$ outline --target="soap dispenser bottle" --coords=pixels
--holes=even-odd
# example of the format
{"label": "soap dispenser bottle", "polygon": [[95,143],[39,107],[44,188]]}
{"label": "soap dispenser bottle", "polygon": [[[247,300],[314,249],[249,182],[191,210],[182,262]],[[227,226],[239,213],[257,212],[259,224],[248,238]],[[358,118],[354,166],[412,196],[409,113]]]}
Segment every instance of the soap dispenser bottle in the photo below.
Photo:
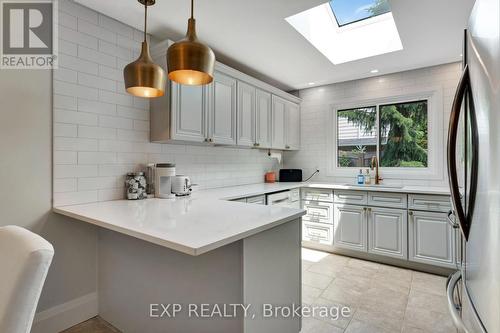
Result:
{"label": "soap dispenser bottle", "polygon": [[360,185],[364,185],[365,178],[363,174],[362,169],[361,170],[360,168],[359,173],[357,176],[357,184]]}
{"label": "soap dispenser bottle", "polygon": [[364,177],[364,181],[365,185],[371,185],[371,179],[370,170],[368,169],[366,169],[366,172]]}

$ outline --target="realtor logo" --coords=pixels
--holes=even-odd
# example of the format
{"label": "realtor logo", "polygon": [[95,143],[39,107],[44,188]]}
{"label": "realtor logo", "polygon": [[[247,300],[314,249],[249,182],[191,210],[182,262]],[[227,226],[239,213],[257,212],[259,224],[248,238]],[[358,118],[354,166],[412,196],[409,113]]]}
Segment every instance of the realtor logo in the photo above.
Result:
{"label": "realtor logo", "polygon": [[57,4],[56,0],[14,1],[10,0],[0,0],[0,16],[2,20],[1,29],[1,59],[0,68],[5,69],[49,69],[56,68],[57,40]]}

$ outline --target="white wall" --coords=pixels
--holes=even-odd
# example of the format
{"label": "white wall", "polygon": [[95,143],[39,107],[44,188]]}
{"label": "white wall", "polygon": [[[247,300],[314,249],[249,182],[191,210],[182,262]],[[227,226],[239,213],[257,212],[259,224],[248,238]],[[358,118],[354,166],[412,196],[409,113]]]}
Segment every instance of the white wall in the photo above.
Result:
{"label": "white wall", "polygon": [[95,228],[84,223],[55,214],[51,212],[52,204],[52,140],[51,136],[52,112],[52,73],[48,70],[0,70],[0,170],[4,176],[2,183],[3,189],[0,193],[0,210],[2,214],[0,226],[15,225],[27,228],[41,235],[53,244],[55,253],[38,307],[39,311],[44,310],[94,292],[96,288],[96,236]]}
{"label": "white wall", "polygon": [[136,58],[143,37],[141,32],[82,6],[66,1],[60,1],[59,39],[60,43],[60,67],[54,74],[54,205],[65,205],[124,198],[124,177],[127,172],[143,169],[146,163],[173,162],[177,164],[177,173],[191,176],[194,183],[206,188],[262,182],[264,173],[275,166],[275,161],[267,157],[267,152],[247,149],[159,144],[149,143],[149,100],[129,96],[124,89],[122,70],[124,66]]}
{"label": "white wall", "polygon": [[[320,173],[312,179],[315,180],[345,183],[353,183],[358,170],[353,171],[352,177],[327,176],[328,158],[327,136],[332,130],[328,115],[332,110],[333,105],[351,103],[356,101],[396,95],[403,95],[410,92],[429,89],[429,87],[442,87],[442,108],[438,107],[438,111],[443,113],[443,126],[441,134],[443,138],[443,153],[445,151],[448,122],[454,94],[461,72],[461,63],[455,63],[443,65],[357,80],[301,90],[298,95],[303,99],[301,110],[301,150],[297,152],[285,152],[284,165],[289,168],[303,168],[306,177],[319,167]],[[442,178],[431,181],[427,180],[395,179],[385,180],[385,183],[408,185],[437,186],[447,186],[445,153],[439,161],[443,169]]]}

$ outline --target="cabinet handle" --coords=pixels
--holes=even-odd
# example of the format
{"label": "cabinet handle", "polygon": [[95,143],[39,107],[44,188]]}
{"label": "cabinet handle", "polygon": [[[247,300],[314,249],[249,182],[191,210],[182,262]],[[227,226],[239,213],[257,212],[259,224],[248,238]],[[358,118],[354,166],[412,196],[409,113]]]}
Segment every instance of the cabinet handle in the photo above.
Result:
{"label": "cabinet handle", "polygon": [[290,149],[290,146],[288,145],[285,146],[286,149]]}
{"label": "cabinet handle", "polygon": [[409,216],[413,216],[413,211],[410,211],[408,212]]}
{"label": "cabinet handle", "polygon": [[258,147],[261,145],[258,143],[254,143],[254,147]]}
{"label": "cabinet handle", "polygon": [[205,137],[204,142],[208,142],[208,138],[206,138]]}
{"label": "cabinet handle", "polygon": [[214,139],[210,138],[207,140],[211,143],[214,141],[212,140]]}
{"label": "cabinet handle", "polygon": [[452,218],[453,215],[453,218],[457,218],[452,210],[450,210],[447,215],[447,219],[448,223],[453,227],[451,228],[457,229],[459,228],[459,224],[453,219]]}

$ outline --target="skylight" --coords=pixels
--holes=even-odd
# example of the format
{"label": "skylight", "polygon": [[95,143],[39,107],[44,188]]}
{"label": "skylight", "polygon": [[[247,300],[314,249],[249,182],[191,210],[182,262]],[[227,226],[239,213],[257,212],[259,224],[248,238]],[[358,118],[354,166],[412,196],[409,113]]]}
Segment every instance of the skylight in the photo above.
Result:
{"label": "skylight", "polygon": [[339,26],[342,26],[353,23],[379,15],[387,13],[391,11],[387,0],[330,0],[330,6]]}
{"label": "skylight", "polygon": [[[351,16],[344,23],[354,18],[354,22],[342,25],[336,21],[346,19],[347,9],[337,12],[337,19],[332,8],[332,2],[328,2],[318,6],[286,18],[287,22],[292,25],[295,29],[334,64],[339,64],[396,51],[403,49],[399,34],[391,12],[382,13],[361,19]],[[333,3],[344,3],[344,8],[354,8],[350,2],[368,5],[386,1],[384,0],[333,0]]]}

